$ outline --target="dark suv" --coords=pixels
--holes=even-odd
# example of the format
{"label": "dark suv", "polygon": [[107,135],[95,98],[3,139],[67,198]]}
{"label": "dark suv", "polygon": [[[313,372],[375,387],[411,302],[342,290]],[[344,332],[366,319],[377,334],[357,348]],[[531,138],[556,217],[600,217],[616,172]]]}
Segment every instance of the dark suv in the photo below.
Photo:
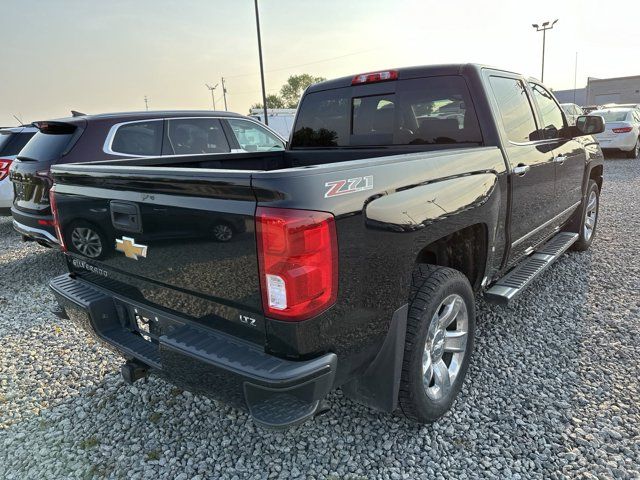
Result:
{"label": "dark suv", "polygon": [[[14,228],[27,240],[34,240],[42,245],[50,247],[58,244],[49,202],[49,190],[52,185],[50,167],[56,164],[75,163],[98,160],[110,160],[135,157],[188,156],[283,150],[286,142],[274,132],[252,118],[228,112],[204,111],[157,111],[153,112],[134,112],[80,116],[33,123],[38,131],[20,153],[10,170],[10,178],[13,183],[15,196],[11,210]],[[69,233],[69,248],[91,258],[100,258],[106,252],[104,234],[98,225],[83,223],[75,226]],[[243,226],[221,223],[214,226],[214,236],[220,241],[229,241]]]}

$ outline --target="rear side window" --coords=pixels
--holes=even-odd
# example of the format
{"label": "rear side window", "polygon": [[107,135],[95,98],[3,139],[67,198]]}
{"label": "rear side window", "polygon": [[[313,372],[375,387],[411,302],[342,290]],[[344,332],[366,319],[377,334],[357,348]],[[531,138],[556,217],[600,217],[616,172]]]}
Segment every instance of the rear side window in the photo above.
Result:
{"label": "rear side window", "polygon": [[493,76],[489,79],[497,103],[503,126],[509,140],[513,142],[520,143],[537,140],[537,129],[532,108],[527,95],[525,86],[521,80],[504,77]]}
{"label": "rear side window", "polygon": [[22,132],[18,133],[12,132],[0,132],[0,155],[10,156],[17,155],[31,138],[35,135],[35,132]]}
{"label": "rear side window", "polygon": [[20,152],[19,159],[55,162],[68,152],[73,146],[79,137],[80,132],[75,125],[57,123],[41,123],[39,127],[40,129],[27,143]]}
{"label": "rear side window", "polygon": [[260,152],[282,150],[284,149],[284,142],[278,138],[266,129],[255,123],[250,121],[239,119],[233,119],[229,118],[228,122],[241,148],[247,151]]}
{"label": "rear side window", "polygon": [[592,111],[592,115],[602,116],[606,122],[621,122],[627,120],[628,112],[626,111]]}
{"label": "rear side window", "polygon": [[476,114],[464,79],[459,76],[443,76],[396,81],[389,84],[389,93],[376,95],[361,95],[362,87],[344,88],[308,94],[302,103],[292,139],[292,148],[410,145],[481,144],[482,138]]}
{"label": "rear side window", "polygon": [[564,127],[564,118],[561,110],[549,92],[544,88],[538,84],[530,83],[534,99],[538,106],[542,122],[542,131],[544,139],[551,139],[560,137],[560,132]]}
{"label": "rear side window", "polygon": [[195,154],[221,153],[230,152],[230,148],[219,119],[203,118],[186,118],[184,119],[174,119],[168,120],[168,130],[163,151],[164,154],[186,155]]}
{"label": "rear side window", "polygon": [[163,124],[162,120],[157,120],[153,121],[128,123],[118,127],[111,144],[111,152],[131,155],[148,156],[158,156],[161,154],[162,140],[162,132]]}

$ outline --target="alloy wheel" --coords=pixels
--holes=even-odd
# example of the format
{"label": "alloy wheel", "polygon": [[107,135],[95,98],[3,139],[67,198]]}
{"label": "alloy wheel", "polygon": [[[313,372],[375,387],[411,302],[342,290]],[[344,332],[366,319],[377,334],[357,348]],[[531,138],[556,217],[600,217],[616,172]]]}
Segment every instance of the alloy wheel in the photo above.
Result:
{"label": "alloy wheel", "polygon": [[585,214],[584,224],[583,231],[583,235],[586,241],[590,240],[593,234],[595,227],[597,219],[598,209],[598,197],[595,191],[591,191],[588,201]]}
{"label": "alloy wheel", "polygon": [[438,401],[448,396],[461,369],[464,357],[466,355],[469,329],[468,313],[466,304],[461,296],[457,294],[451,294],[441,302],[431,320],[426,340],[422,361],[423,384],[427,395],[431,400]]}
{"label": "alloy wheel", "polygon": [[97,232],[89,228],[83,227],[77,227],[73,229],[71,236],[71,241],[75,249],[82,254],[90,258],[96,258],[100,256],[102,252],[102,243],[100,237]]}
{"label": "alloy wheel", "polygon": [[214,226],[213,231],[214,236],[218,241],[225,242],[230,240],[233,236],[233,230],[227,225],[223,224],[219,224]]}

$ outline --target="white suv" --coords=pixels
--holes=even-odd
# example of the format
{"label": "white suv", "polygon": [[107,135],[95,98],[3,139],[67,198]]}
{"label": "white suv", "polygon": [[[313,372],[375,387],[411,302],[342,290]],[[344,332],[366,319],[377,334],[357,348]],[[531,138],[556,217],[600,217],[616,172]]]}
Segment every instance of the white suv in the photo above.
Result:
{"label": "white suv", "polygon": [[21,127],[0,128],[0,215],[11,215],[10,209],[13,202],[13,187],[9,178],[9,168],[20,151],[31,138],[38,130],[32,126],[19,126]]}

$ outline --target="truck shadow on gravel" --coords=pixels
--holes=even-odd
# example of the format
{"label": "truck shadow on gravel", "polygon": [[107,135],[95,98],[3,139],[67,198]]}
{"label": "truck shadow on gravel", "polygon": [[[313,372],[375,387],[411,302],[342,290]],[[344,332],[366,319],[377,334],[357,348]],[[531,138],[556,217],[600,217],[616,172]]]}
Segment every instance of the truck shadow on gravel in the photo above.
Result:
{"label": "truck shadow on gravel", "polygon": [[[476,349],[465,385],[452,410],[436,423],[428,426],[415,425],[396,415],[379,413],[348,400],[339,391],[329,395],[330,412],[300,426],[284,431],[267,431],[256,427],[246,413],[203,397],[180,391],[156,377],[127,387],[116,373],[120,362],[98,343],[82,347],[83,352],[50,350],[37,353],[50,358],[49,363],[70,371],[76,363],[100,359],[99,369],[107,375],[84,373],[76,391],[65,393],[36,416],[25,415],[0,434],[6,457],[3,463],[10,468],[51,461],[62,456],[63,465],[86,461],[86,474],[116,475],[128,473],[130,467],[123,458],[135,455],[147,467],[161,472],[172,459],[199,458],[211,475],[222,467],[212,458],[197,457],[203,446],[215,445],[216,451],[232,452],[236,466],[251,471],[273,472],[275,468],[293,468],[300,463],[320,472],[358,474],[358,469],[372,476],[398,465],[398,451],[403,459],[399,471],[419,473],[468,471],[470,462],[479,470],[493,468],[502,475],[557,471],[559,459],[568,451],[565,431],[580,400],[575,393],[580,377],[576,374],[581,347],[582,323],[590,307],[587,301],[591,256],[587,254],[568,254],[547,271],[517,302],[506,308],[492,306],[479,299]],[[74,331],[68,341],[85,342],[87,336]],[[34,446],[25,451],[21,446],[24,437]],[[63,328],[75,328],[66,322],[61,322]],[[50,380],[64,382],[64,375]]]}

